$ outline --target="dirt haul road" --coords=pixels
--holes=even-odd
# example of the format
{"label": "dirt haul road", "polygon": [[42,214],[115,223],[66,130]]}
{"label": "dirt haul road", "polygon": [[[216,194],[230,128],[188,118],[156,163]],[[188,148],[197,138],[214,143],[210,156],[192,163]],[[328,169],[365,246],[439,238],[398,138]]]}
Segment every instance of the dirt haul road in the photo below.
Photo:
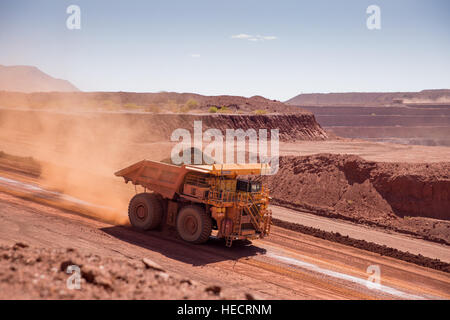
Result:
{"label": "dirt haul road", "polygon": [[411,236],[391,231],[389,233],[385,230],[377,230],[371,227],[349,222],[339,221],[329,218],[318,216],[310,213],[299,211],[277,206],[271,206],[272,214],[274,218],[288,222],[299,224],[305,226],[319,229],[328,232],[336,232],[342,235],[355,239],[363,240],[396,249],[405,252],[409,252],[417,255],[420,254],[426,257],[437,259],[445,262],[450,263],[450,247],[446,245],[431,242],[415,238]]}
{"label": "dirt haul road", "polygon": [[[0,245],[11,245],[22,242],[34,247],[58,248],[62,249],[73,248],[83,253],[140,262],[144,258],[151,258],[170,274],[181,275],[205,285],[221,287],[223,296],[242,297],[245,292],[260,298],[295,299],[450,299],[450,278],[448,273],[433,270],[376,254],[283,229],[274,227],[269,238],[251,243],[238,243],[229,250],[221,241],[211,240],[205,245],[198,246],[187,244],[177,238],[175,232],[171,230],[148,232],[138,232],[126,226],[118,226],[73,213],[74,208],[90,205],[70,197],[53,198],[52,207],[33,201],[25,200],[6,193],[0,193]],[[9,191],[17,195],[32,197],[40,201],[46,198],[45,191],[37,186],[3,178],[3,187],[10,185]],[[380,270],[381,285],[372,287],[366,280],[373,274],[366,271]],[[56,208],[59,204],[66,208],[68,202],[76,203],[71,207],[72,212]],[[99,298],[112,298],[113,291],[105,291]],[[7,283],[0,281],[1,292],[8,292]],[[56,291],[62,288],[51,288]]]}

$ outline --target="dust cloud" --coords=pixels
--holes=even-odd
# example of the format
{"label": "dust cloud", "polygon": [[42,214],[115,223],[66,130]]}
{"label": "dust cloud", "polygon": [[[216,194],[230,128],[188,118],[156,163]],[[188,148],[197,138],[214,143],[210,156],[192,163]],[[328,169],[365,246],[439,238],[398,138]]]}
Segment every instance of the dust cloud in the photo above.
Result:
{"label": "dust cloud", "polygon": [[450,96],[443,96],[434,99],[428,98],[417,98],[403,99],[403,103],[420,104],[420,103],[427,104],[440,104],[438,103],[446,104],[450,103]]}
{"label": "dust cloud", "polygon": [[[125,185],[122,179],[114,176],[114,172],[144,158],[148,159],[159,160],[170,154],[170,148],[159,148],[150,143],[146,143],[144,137],[148,132],[143,124],[137,125],[127,117],[118,115],[109,117],[101,116],[97,113],[12,111],[0,110],[0,149],[13,154],[32,157],[41,162],[42,168],[41,181],[43,185],[56,191],[70,195],[99,206],[103,206],[112,209],[94,213],[105,220],[116,223],[125,223],[127,219],[127,206],[130,198],[135,192],[134,185]],[[148,126],[154,125],[149,122]]]}

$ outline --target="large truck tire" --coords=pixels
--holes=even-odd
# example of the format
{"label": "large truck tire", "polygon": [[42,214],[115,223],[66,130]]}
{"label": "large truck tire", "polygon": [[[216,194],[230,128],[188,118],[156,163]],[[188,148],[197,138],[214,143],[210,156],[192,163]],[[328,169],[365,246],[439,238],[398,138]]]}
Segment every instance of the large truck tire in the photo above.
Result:
{"label": "large truck tire", "polygon": [[178,214],[176,226],[177,226],[177,231],[180,237],[184,240],[191,243],[199,244],[204,243],[208,240],[212,230],[212,219],[205,211],[202,207],[194,205],[189,205],[182,208]]}
{"label": "large truck tire", "polygon": [[161,202],[157,194],[151,193],[141,193],[134,196],[130,201],[128,211],[129,219],[131,224],[135,227],[142,230],[151,230],[156,228],[160,226],[162,219],[163,214],[163,210]]}

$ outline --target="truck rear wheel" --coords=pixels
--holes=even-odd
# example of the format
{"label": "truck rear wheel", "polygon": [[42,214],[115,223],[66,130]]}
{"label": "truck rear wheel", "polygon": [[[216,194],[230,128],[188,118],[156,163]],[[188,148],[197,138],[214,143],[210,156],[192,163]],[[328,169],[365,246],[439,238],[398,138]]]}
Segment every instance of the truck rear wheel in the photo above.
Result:
{"label": "truck rear wheel", "polygon": [[191,243],[200,244],[205,242],[208,240],[212,230],[212,219],[205,211],[202,207],[193,205],[188,205],[190,206],[183,207],[180,211],[177,218],[177,231],[181,238],[186,241]]}
{"label": "truck rear wheel", "polygon": [[161,224],[163,212],[161,203],[157,195],[153,193],[141,193],[136,195],[130,200],[128,212],[130,223],[135,227],[142,230],[151,230],[157,228]]}

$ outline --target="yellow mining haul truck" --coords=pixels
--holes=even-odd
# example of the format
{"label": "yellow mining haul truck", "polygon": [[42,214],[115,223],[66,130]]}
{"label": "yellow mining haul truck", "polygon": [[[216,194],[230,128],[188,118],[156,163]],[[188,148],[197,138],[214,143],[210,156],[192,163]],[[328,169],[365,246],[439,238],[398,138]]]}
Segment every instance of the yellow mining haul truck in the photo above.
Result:
{"label": "yellow mining haul truck", "polygon": [[160,162],[143,160],[119,171],[114,174],[124,178],[127,184],[129,180],[135,185],[140,185],[151,191],[137,194],[130,200],[128,213],[130,221],[133,226],[144,230],[150,230],[160,227],[163,223],[175,227],[181,238],[188,242],[199,244],[206,242],[214,231],[216,238],[225,238],[227,246],[231,246],[234,240],[263,238],[269,234],[271,222],[271,212],[268,208],[269,196],[267,191],[260,182],[252,182],[247,179],[237,179],[243,175],[259,175],[271,172],[268,164],[224,164],[202,165],[187,165],[177,166]]}

